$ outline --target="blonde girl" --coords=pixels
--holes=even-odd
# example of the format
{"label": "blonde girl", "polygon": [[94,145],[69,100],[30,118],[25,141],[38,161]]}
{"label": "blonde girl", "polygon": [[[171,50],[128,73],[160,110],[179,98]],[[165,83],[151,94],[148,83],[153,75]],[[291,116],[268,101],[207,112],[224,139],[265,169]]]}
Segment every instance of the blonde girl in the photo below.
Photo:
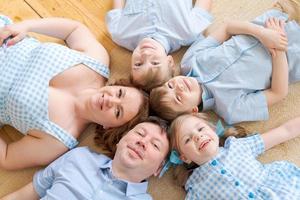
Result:
{"label": "blonde girl", "polygon": [[[215,127],[199,114],[187,114],[179,117],[174,120],[170,128],[171,134],[171,145],[178,153],[178,159],[182,160],[185,164],[189,164],[193,163],[197,166],[188,178],[185,187],[187,194],[186,199],[291,199],[300,199],[300,168],[291,163],[286,161],[278,161],[267,164],[263,164],[256,160],[257,156],[276,145],[296,137],[300,135],[300,117],[289,121],[279,127],[262,134],[257,133],[244,138],[236,138],[245,134],[245,132],[239,129],[231,128],[226,130],[219,124]],[[220,140],[226,138],[223,148],[219,146]],[[177,154],[173,151],[171,154],[173,161]],[[188,173],[181,173],[180,176],[188,176]],[[180,177],[182,181],[185,178]]]}

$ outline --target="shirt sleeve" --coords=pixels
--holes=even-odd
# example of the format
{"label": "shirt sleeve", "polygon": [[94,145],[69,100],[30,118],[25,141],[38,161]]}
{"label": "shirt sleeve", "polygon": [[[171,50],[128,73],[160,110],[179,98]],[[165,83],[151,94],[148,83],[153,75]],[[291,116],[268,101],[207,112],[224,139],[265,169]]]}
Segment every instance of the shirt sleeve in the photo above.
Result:
{"label": "shirt sleeve", "polygon": [[236,140],[240,146],[247,149],[251,154],[252,155],[255,157],[259,156],[261,154],[265,151],[265,147],[264,142],[260,134],[256,134],[243,138],[239,138]]}
{"label": "shirt sleeve", "polygon": [[213,17],[209,12],[199,7],[194,7],[191,13],[194,19],[194,25],[197,26],[198,32],[200,33],[206,29],[212,22],[214,18]]}
{"label": "shirt sleeve", "polygon": [[265,120],[269,118],[269,114],[266,97],[263,91],[258,91],[256,92],[247,93],[239,95],[237,98],[229,101],[233,101],[231,103],[227,103],[222,106],[218,106],[220,107],[217,113],[223,118],[225,122],[229,124],[233,124],[245,121],[254,121]]}
{"label": "shirt sleeve", "polygon": [[66,153],[54,161],[44,169],[41,170],[36,173],[35,174],[33,178],[33,185],[36,192],[38,193],[39,197],[44,197],[46,194],[47,190],[51,188],[55,179],[55,174],[60,167],[62,167],[66,161],[76,150],[77,149],[75,149]]}
{"label": "shirt sleeve", "polygon": [[216,47],[220,45],[219,41],[218,41],[214,38],[209,36],[206,38],[205,38],[201,35],[199,35],[198,39],[190,46],[184,55],[181,62],[181,74],[186,75],[190,72],[193,65],[195,65],[195,61],[197,64],[197,56],[196,54],[200,51],[202,51],[212,47]]}
{"label": "shirt sleeve", "polygon": [[108,30],[111,35],[112,38],[115,38],[118,32],[118,28],[122,13],[122,9],[112,9],[114,10],[110,10],[106,15],[106,17],[105,19]]}

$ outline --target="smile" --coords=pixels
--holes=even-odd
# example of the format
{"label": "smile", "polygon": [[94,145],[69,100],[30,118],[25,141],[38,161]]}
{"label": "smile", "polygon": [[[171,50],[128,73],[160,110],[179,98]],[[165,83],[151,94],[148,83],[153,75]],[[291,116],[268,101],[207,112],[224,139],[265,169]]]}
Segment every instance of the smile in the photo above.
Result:
{"label": "smile", "polygon": [[133,153],[134,151],[134,154],[138,156],[142,161],[143,159],[143,153],[137,149],[131,146],[127,146],[129,150],[130,149]]}
{"label": "smile", "polygon": [[208,140],[203,140],[205,141],[201,142],[198,149],[201,150],[207,147],[207,146],[211,141],[211,139],[206,139]]}

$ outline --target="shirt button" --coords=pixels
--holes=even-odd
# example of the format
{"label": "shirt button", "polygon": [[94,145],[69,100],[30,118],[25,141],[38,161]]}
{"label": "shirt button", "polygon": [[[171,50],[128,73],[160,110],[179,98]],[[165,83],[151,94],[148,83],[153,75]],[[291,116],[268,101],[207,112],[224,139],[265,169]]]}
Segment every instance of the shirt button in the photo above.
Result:
{"label": "shirt button", "polygon": [[235,183],[235,186],[239,186],[240,184],[237,180]]}
{"label": "shirt button", "polygon": [[225,168],[224,170],[223,168],[221,171],[221,174],[225,174],[226,172]]}
{"label": "shirt button", "polygon": [[252,199],[255,197],[254,194],[255,193],[249,192],[248,197]]}
{"label": "shirt button", "polygon": [[214,159],[211,163],[211,165],[216,166],[217,165],[217,161],[215,160]]}

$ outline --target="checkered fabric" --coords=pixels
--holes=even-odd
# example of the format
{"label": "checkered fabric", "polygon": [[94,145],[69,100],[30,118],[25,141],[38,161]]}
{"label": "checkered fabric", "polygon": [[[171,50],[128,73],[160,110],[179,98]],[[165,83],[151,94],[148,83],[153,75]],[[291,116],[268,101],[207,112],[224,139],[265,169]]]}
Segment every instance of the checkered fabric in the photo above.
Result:
{"label": "checkered fabric", "polygon": [[185,187],[187,192],[186,200],[206,199],[215,200],[235,200],[254,199],[273,200],[277,199],[283,200],[300,199],[300,169],[293,164],[286,161],[280,161],[267,164],[263,164],[256,160],[256,157],[264,151],[264,144],[262,139],[259,134],[255,134],[255,135],[239,139],[230,136],[226,141],[224,148],[220,148],[220,153],[214,158],[205,164],[198,167],[189,178]]}
{"label": "checkered fabric", "polygon": [[39,130],[47,133],[55,137],[62,142],[69,148],[73,148],[78,143],[77,140],[60,127],[49,120],[48,107],[48,91],[49,81],[58,74],[71,67],[81,63],[92,69],[104,77],[108,78],[109,74],[109,68],[98,61],[71,49],[67,47],[53,43],[41,43],[35,39],[31,38],[25,38],[20,42],[13,46],[7,48],[3,46],[0,49],[0,122],[3,124],[9,124],[25,134],[30,130]]}

